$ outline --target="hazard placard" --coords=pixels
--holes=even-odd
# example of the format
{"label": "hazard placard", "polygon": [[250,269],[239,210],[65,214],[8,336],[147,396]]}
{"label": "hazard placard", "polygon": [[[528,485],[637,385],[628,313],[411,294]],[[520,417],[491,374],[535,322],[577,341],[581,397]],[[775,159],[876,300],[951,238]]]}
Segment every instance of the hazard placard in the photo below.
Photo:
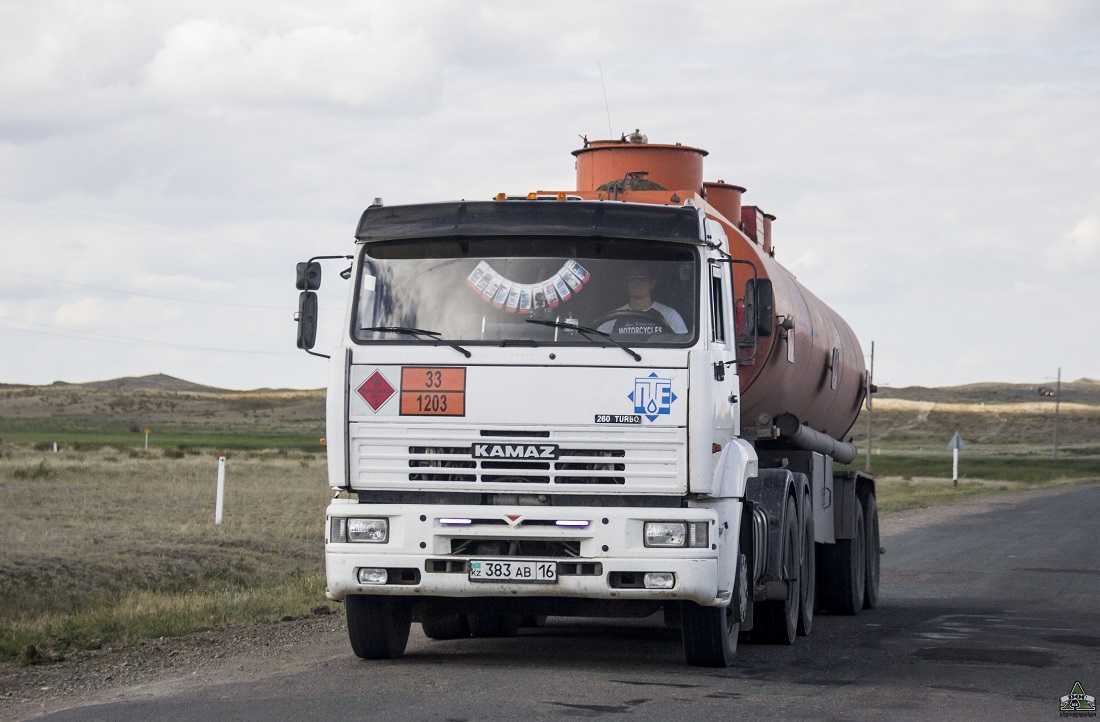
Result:
{"label": "hazard placard", "polygon": [[361,385],[356,390],[372,410],[376,412],[395,394],[396,390],[379,371],[375,370],[373,374]]}
{"label": "hazard placard", "polygon": [[465,416],[466,369],[450,367],[403,367],[401,378],[401,393],[400,414],[404,416]]}

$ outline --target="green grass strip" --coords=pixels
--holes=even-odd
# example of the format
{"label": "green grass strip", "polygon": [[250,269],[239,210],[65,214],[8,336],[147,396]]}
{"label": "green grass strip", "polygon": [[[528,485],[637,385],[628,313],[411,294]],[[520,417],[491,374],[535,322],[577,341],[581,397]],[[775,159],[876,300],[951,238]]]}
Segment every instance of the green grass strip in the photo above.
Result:
{"label": "green grass strip", "polygon": [[[971,479],[1019,482],[1036,484],[1061,480],[1090,479],[1100,480],[1100,459],[1063,458],[1058,459],[1031,457],[981,457],[967,456],[964,451],[959,463],[959,481]],[[948,452],[942,456],[892,454],[874,455],[872,461],[872,475],[913,479],[918,477],[952,479],[952,455]],[[865,457],[860,456],[850,465],[842,468],[865,469]]]}

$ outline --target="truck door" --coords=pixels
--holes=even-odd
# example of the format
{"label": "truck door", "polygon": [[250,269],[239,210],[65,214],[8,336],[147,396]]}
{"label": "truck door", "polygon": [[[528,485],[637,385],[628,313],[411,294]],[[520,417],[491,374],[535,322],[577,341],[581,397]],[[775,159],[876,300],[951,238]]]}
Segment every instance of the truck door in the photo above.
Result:
{"label": "truck door", "polygon": [[708,265],[708,294],[709,320],[708,325],[710,355],[714,375],[715,391],[713,395],[715,427],[714,443],[724,446],[739,433],[737,406],[738,383],[735,373],[735,338],[733,326],[733,315],[731,277],[726,264],[713,259]]}

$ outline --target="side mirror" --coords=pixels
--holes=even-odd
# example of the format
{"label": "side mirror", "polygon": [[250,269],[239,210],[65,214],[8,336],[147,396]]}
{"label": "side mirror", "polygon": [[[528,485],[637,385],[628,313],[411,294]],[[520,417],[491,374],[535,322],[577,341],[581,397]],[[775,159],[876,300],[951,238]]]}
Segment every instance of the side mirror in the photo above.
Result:
{"label": "side mirror", "polygon": [[296,269],[296,289],[304,291],[314,291],[319,289],[321,282],[321,266],[319,262],[315,261],[309,262],[298,262]]}
{"label": "side mirror", "polygon": [[[311,291],[303,291],[299,296],[299,308],[296,318],[298,326],[297,333],[297,348],[305,350],[312,349],[316,342],[318,326],[318,295]],[[319,279],[319,266],[318,268],[318,281]],[[299,264],[300,267],[306,264]]]}
{"label": "side mirror", "polygon": [[748,329],[755,329],[758,337],[767,337],[773,334],[774,327],[774,300],[772,283],[770,279],[751,279],[746,282],[745,301],[745,312]]}

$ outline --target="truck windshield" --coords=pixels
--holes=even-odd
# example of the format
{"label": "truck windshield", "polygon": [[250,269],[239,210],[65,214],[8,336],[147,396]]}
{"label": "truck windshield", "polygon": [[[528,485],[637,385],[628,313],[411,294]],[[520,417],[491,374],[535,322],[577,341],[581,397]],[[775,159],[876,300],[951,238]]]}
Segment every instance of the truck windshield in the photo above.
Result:
{"label": "truck windshield", "polygon": [[694,246],[652,241],[525,236],[388,241],[366,245],[361,259],[352,334],[358,342],[383,341],[415,342],[418,337],[392,329],[423,329],[450,341],[465,344],[591,344],[593,338],[559,325],[526,323],[529,319],[596,328],[631,346],[684,346],[695,340],[698,298],[697,285],[698,251]]}

